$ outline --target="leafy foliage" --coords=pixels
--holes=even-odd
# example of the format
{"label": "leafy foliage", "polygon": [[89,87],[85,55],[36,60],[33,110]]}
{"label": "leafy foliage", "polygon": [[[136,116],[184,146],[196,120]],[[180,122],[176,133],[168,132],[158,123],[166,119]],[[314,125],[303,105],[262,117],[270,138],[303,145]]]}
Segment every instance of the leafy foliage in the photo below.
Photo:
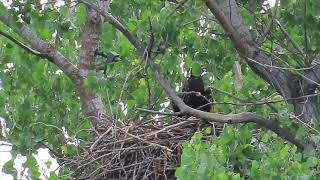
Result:
{"label": "leafy foliage", "polygon": [[[219,137],[206,136],[205,132],[201,133],[196,133],[190,141],[183,144],[184,150],[181,162],[181,166],[176,171],[176,176],[180,179],[240,179],[249,177],[253,179],[285,179],[289,178],[300,179],[316,179],[319,175],[319,155],[311,154],[304,154],[298,151],[296,147],[288,144],[283,144],[279,138],[271,138],[270,133],[264,133],[260,141],[252,142],[251,133],[248,127],[243,126],[238,129],[228,126]],[[204,143],[203,139],[207,139]],[[268,145],[273,143],[273,146]]]}

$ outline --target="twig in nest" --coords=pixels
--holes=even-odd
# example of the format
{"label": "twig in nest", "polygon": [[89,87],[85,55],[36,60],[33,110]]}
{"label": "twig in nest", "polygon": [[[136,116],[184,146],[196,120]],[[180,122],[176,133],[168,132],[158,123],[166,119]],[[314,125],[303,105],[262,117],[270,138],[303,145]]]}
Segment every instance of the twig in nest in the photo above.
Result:
{"label": "twig in nest", "polygon": [[156,114],[163,115],[178,116],[182,114],[179,112],[163,112],[157,111],[146,109],[141,108],[137,108],[135,109],[142,112],[146,112]]}
{"label": "twig in nest", "polygon": [[90,152],[94,151],[93,150],[96,146],[101,140],[101,139],[111,131],[112,127],[110,127],[110,128],[101,135],[100,135],[96,141],[94,142],[90,148]]}
{"label": "twig in nest", "polygon": [[150,123],[163,118],[167,117],[167,115],[165,115],[163,116],[155,117],[149,120],[143,121],[141,121],[137,124],[140,126]]}
{"label": "twig in nest", "polygon": [[159,144],[153,143],[139,137],[129,133],[130,132],[126,132],[122,129],[118,128],[119,130],[125,133],[134,138],[147,143],[153,146],[159,147],[163,149],[169,151],[167,152],[172,152],[172,150],[167,147],[163,146]]}

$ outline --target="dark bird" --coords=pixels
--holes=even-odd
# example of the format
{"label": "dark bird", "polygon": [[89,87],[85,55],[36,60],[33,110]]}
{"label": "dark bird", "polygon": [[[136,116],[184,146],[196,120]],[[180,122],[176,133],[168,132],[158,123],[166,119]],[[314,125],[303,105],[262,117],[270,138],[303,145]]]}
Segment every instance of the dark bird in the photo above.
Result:
{"label": "dark bird", "polygon": [[97,70],[103,70],[103,74],[107,75],[106,74],[107,66],[112,63],[116,62],[120,62],[122,60],[120,55],[117,53],[113,51],[110,51],[106,53],[101,52],[97,49],[95,52],[94,56],[99,56],[104,58],[105,59],[102,63],[98,64],[97,65]]}
{"label": "dark bird", "polygon": [[122,60],[119,54],[113,51],[110,51],[106,53],[101,52],[97,50],[95,52],[95,56],[100,56],[106,58],[106,63],[117,62]]}
{"label": "dark bird", "polygon": [[[179,95],[186,105],[199,110],[209,112],[211,107],[209,103],[212,101],[211,93],[212,89],[210,88],[209,88],[205,90],[203,80],[201,76],[196,77],[198,76],[193,75],[191,69],[188,77],[183,85],[182,91],[181,95]],[[175,112],[179,112],[179,108],[173,103],[173,111]]]}

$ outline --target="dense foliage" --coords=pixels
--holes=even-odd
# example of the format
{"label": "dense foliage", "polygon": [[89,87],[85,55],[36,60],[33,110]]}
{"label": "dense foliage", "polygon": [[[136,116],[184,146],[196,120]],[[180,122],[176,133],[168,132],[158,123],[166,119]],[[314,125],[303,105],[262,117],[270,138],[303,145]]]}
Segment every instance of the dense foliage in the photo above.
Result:
{"label": "dense foliage", "polygon": [[[208,86],[213,86],[228,92],[242,99],[258,100],[266,98],[271,101],[281,100],[280,96],[275,89],[251,69],[234,48],[233,44],[202,1],[187,1],[182,7],[175,9],[179,3],[175,1],[155,0],[113,0],[109,12],[127,26],[129,30],[147,48],[153,35],[154,39],[152,53],[156,63],[173,88],[178,90],[185,79],[186,72],[188,68],[203,69],[204,82]],[[40,172],[37,162],[32,154],[40,148],[49,147],[54,155],[60,157],[77,155],[92,136],[91,124],[81,106],[77,89],[67,76],[52,63],[31,54],[4,37],[0,35],[0,75],[2,86],[0,93],[0,117],[3,117],[1,140],[12,144],[12,159],[3,166],[3,172],[19,177],[13,163],[19,153],[28,159],[22,166],[30,170],[29,176],[35,179],[39,178]],[[184,143],[181,165],[176,172],[177,179],[243,179],[248,177],[252,179],[315,179],[320,176],[320,161],[318,152],[311,150],[301,151],[272,132],[251,123],[246,124],[227,125],[220,136],[210,135],[211,129],[199,130],[190,141]],[[125,37],[108,23],[103,23],[100,50],[104,52],[114,51],[120,54],[122,61],[108,64],[105,69],[89,73],[85,83],[102,96],[108,115],[125,123],[133,123],[150,119],[156,115],[142,112],[137,113],[136,108],[142,108],[165,111],[171,111],[170,100],[155,78],[152,70],[145,65],[134,48]],[[15,18],[17,28],[26,23],[41,39],[55,44],[60,52],[74,64],[79,62],[79,46],[87,13],[86,6],[80,3],[76,4],[69,0],[62,4],[52,0],[43,5],[38,1],[30,0],[14,1],[9,7],[0,2],[0,13]],[[320,35],[320,10],[318,0],[281,1],[280,7],[268,7],[264,12],[258,4],[243,0],[238,2],[243,20],[250,29],[253,36],[257,38],[270,19],[270,13],[275,13],[275,17],[287,30],[293,40],[303,48],[310,60],[319,53]],[[217,103],[215,107],[221,113],[255,112],[287,128],[301,140],[310,138],[313,143],[317,144],[320,138],[319,129],[319,121],[307,125],[292,119],[293,106],[285,101],[270,104],[256,105],[236,104],[234,98],[215,91],[211,94]],[[262,44],[264,51],[272,53],[283,66],[293,68],[302,66],[303,59],[289,42],[282,42],[286,37],[279,27],[275,25],[271,29],[271,33]],[[243,87],[239,90],[235,88],[233,66],[235,61],[240,61],[242,72]],[[30,46],[28,42],[3,23],[0,23],[0,30],[7,32],[20,41]],[[72,167],[62,166],[58,175],[51,173],[52,179],[72,172]],[[98,57],[97,64],[104,64],[105,58]],[[257,137],[252,137],[252,131],[259,130]],[[163,121],[172,121],[172,117],[165,117]],[[292,71],[299,75],[301,71]]]}

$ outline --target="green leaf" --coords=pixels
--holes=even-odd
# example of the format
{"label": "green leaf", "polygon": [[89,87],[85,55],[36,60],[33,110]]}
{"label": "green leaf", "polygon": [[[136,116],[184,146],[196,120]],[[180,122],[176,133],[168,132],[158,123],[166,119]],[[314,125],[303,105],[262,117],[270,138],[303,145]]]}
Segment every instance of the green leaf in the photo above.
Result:
{"label": "green leaf", "polygon": [[226,128],[222,134],[219,142],[222,146],[227,144],[231,142],[232,141],[234,137],[233,134],[233,130],[232,132],[231,128]]}
{"label": "green leaf", "polygon": [[14,165],[14,161],[13,160],[9,160],[11,161],[8,161],[4,164],[2,168],[2,172],[8,174],[12,174],[15,170],[13,166]]}
{"label": "green leaf", "polygon": [[289,152],[290,146],[286,144],[286,145],[280,150],[279,157],[283,159],[284,158],[289,154]]}
{"label": "green leaf", "polygon": [[245,145],[245,148],[243,150],[243,154],[248,158],[254,160],[259,160],[260,156],[259,150],[255,149],[253,146],[249,145]]}
{"label": "green leaf", "polygon": [[191,68],[193,64],[192,58],[189,56],[187,56],[186,59],[186,66],[187,68]]}
{"label": "green leaf", "polygon": [[205,128],[204,133],[208,135],[211,134],[212,130],[212,128],[210,126],[209,128]]}
{"label": "green leaf", "polygon": [[49,180],[54,180],[58,179],[58,178],[55,172],[50,172],[50,175]]}
{"label": "green leaf", "polygon": [[308,157],[306,164],[307,162],[308,167],[312,168],[317,166],[319,163],[319,159],[315,157],[310,157],[309,159]]}
{"label": "green leaf", "polygon": [[100,80],[97,77],[95,72],[91,71],[87,74],[87,77],[84,82],[84,84],[89,86],[95,91],[97,91],[99,87],[98,81]]}
{"label": "green leaf", "polygon": [[199,77],[202,73],[201,65],[200,64],[195,62],[194,64],[193,62],[192,69],[192,74],[195,76]]}
{"label": "green leaf", "polygon": [[139,100],[140,100],[144,99],[147,93],[146,92],[145,88],[139,88],[137,89],[133,92],[130,94],[132,95],[134,99]]}

